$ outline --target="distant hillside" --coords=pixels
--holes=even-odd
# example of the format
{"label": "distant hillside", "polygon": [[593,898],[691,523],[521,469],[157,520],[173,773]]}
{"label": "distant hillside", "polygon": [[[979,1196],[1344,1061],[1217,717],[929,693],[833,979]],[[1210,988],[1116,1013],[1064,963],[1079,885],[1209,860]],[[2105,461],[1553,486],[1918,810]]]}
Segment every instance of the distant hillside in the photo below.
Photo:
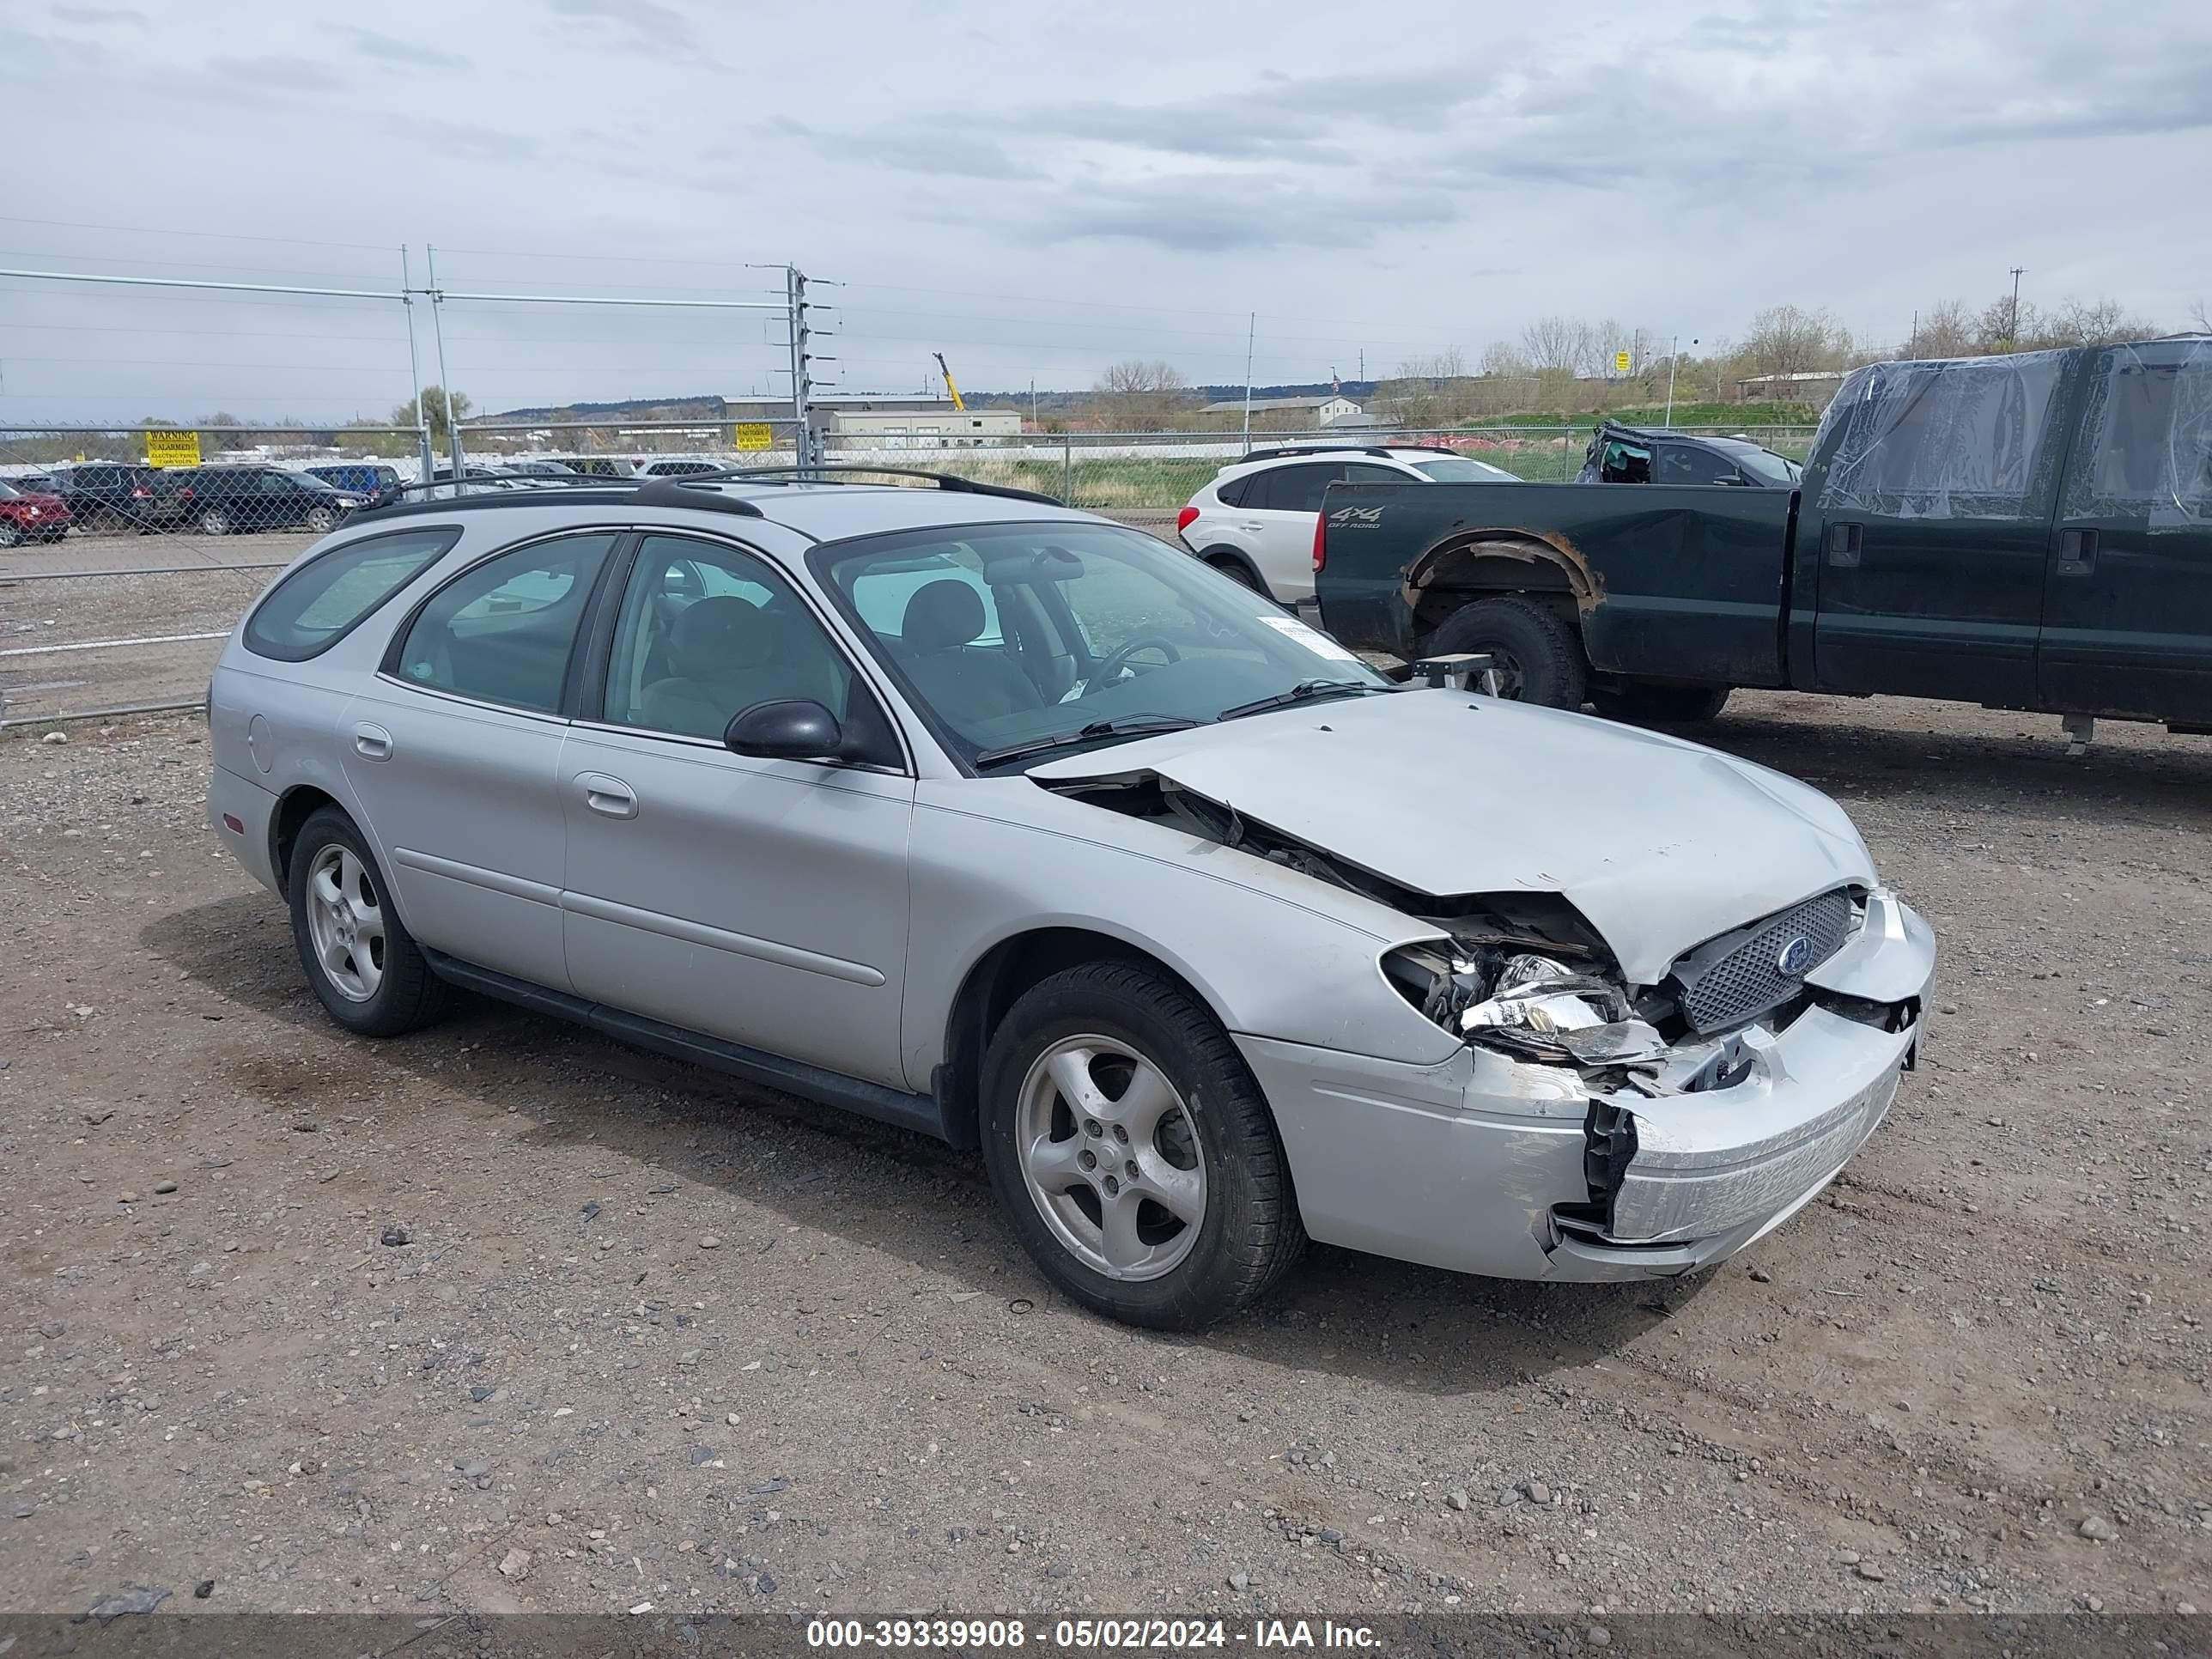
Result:
{"label": "distant hillside", "polygon": [[556,407],[537,407],[512,410],[475,418],[493,423],[563,420],[588,420],[720,419],[725,402],[720,394],[672,398],[644,398],[604,402],[580,402]]}

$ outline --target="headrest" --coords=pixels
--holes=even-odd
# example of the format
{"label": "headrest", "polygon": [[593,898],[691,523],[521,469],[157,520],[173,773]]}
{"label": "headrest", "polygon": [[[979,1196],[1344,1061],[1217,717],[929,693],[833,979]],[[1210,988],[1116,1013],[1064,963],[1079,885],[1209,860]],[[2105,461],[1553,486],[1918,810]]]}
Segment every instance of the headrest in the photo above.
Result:
{"label": "headrest", "polygon": [[699,599],[680,613],[672,630],[668,645],[671,666],[677,674],[688,678],[711,678],[760,664],[769,657],[775,642],[775,626],[763,610],[739,596],[724,595]]}
{"label": "headrest", "polygon": [[929,583],[913,592],[904,610],[902,627],[902,642],[910,651],[930,652],[953,648],[969,643],[983,631],[986,617],[981,596],[971,584],[952,578],[945,578]]}

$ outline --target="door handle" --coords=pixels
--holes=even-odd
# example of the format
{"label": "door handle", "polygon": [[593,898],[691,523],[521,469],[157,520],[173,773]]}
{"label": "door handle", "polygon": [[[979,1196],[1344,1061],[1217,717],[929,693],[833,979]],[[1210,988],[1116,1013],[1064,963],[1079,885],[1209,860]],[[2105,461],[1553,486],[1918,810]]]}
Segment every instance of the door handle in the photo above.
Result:
{"label": "door handle", "polygon": [[367,759],[380,762],[390,759],[393,748],[392,738],[387,730],[373,724],[364,723],[356,726],[354,733],[354,746],[357,753]]}
{"label": "door handle", "polygon": [[1863,526],[1855,522],[1833,522],[1827,526],[1826,536],[1827,562],[1832,566],[1840,568],[1853,568],[1861,565]]}
{"label": "door handle", "polygon": [[2099,545],[2099,533],[2094,528],[2063,530],[2057,568],[2059,574],[2086,574],[2094,569]]}
{"label": "door handle", "polygon": [[592,811],[613,817],[628,819],[637,816],[637,798],[631,787],[619,779],[600,773],[579,774],[575,781],[581,789],[586,805]]}

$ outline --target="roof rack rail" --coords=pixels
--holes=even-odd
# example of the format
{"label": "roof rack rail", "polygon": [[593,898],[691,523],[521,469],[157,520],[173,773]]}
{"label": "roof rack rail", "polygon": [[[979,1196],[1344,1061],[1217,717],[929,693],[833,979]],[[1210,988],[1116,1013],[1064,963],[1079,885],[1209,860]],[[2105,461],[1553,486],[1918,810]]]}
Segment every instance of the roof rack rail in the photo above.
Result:
{"label": "roof rack rail", "polygon": [[1056,496],[1011,486],[990,484],[957,475],[896,465],[863,463],[819,463],[799,465],[725,469],[711,472],[675,476],[646,482],[693,486],[725,480],[753,480],[762,482],[851,482],[848,477],[824,475],[858,474],[911,477],[929,481],[944,491],[981,495],[1058,507],[1065,505]]}
{"label": "roof rack rail", "polygon": [[764,516],[758,506],[749,500],[703,490],[684,499],[659,493],[656,488],[678,482],[666,477],[582,475],[465,476],[457,483],[452,479],[430,479],[402,485],[376,504],[351,514],[348,524],[448,511],[465,499],[470,507],[517,507],[547,504],[547,490],[586,505],[646,505],[671,506],[757,518]]}
{"label": "roof rack rail", "polygon": [[1387,458],[1398,452],[1410,451],[1455,455],[1457,452],[1443,447],[1407,444],[1338,444],[1310,443],[1267,447],[1251,450],[1240,457],[1237,464],[1285,458],[1318,455],[1374,455]]}

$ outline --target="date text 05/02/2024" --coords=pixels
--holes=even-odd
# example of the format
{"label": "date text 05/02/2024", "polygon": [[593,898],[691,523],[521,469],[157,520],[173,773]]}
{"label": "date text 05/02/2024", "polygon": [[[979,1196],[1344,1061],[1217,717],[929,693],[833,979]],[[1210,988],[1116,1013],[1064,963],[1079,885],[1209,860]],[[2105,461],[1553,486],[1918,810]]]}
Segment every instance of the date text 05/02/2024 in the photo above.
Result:
{"label": "date text 05/02/2024", "polygon": [[1328,1649],[1374,1650],[1381,1644],[1370,1626],[1299,1620],[1265,1620],[1238,1627],[1219,1619],[1062,1619],[1032,1631],[1024,1619],[1006,1619],[814,1620],[806,1625],[806,1642],[815,1649],[1018,1649],[1031,1645],[1074,1650],[1180,1650],[1242,1647],[1263,1650]]}

